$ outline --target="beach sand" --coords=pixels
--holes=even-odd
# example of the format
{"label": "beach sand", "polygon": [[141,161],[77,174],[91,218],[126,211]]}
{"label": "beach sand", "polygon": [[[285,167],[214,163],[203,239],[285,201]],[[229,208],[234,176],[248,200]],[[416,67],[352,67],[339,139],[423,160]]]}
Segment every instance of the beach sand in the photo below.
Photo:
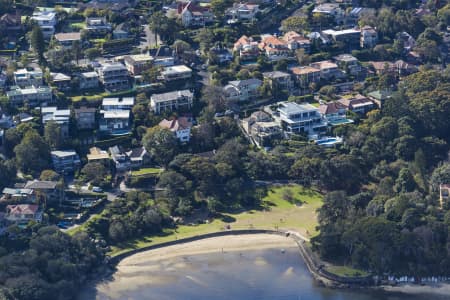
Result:
{"label": "beach sand", "polygon": [[[210,238],[197,241],[180,244],[147,251],[133,255],[122,260],[117,266],[117,268],[112,277],[97,285],[97,291],[109,299],[123,299],[123,293],[130,290],[136,290],[141,287],[165,284],[172,282],[176,282],[177,278],[170,273],[182,269],[190,268],[190,257],[212,253],[235,253],[240,251],[276,249],[290,249],[295,251],[298,246],[291,238],[270,234],[257,234],[253,235],[236,235]],[[264,265],[265,261],[261,258],[255,259],[255,264]],[[166,275],[160,275],[161,271]],[[107,299],[102,297],[96,299]]]}
{"label": "beach sand", "polygon": [[158,262],[181,256],[187,256],[194,255],[217,252],[225,252],[245,250],[261,250],[273,248],[280,248],[297,247],[297,245],[291,238],[270,234],[256,234],[254,235],[235,235],[210,238],[201,240],[172,246],[164,247],[159,249],[151,250],[136,254],[122,260],[117,267],[118,271],[124,270],[132,266],[145,264],[151,262],[158,261]]}

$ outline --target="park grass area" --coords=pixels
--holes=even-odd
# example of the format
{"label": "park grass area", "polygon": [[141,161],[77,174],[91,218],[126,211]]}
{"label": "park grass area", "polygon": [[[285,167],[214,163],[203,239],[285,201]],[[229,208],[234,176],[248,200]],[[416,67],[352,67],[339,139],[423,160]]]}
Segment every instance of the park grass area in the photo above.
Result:
{"label": "park grass area", "polygon": [[339,276],[346,277],[360,277],[367,276],[370,274],[364,271],[352,268],[353,267],[343,266],[331,265],[326,267],[326,270],[331,273]]}
{"label": "park grass area", "polygon": [[166,229],[159,235],[148,236],[132,240],[117,246],[112,247],[110,255],[115,256],[133,250],[157,244],[214,232],[223,231],[229,225],[232,230],[252,229],[285,230],[294,230],[305,236],[310,237],[314,236],[318,234],[316,230],[317,222],[317,215],[316,211],[322,204],[322,196],[317,192],[303,187],[299,185],[291,185],[287,186],[279,186],[269,188],[267,195],[262,198],[260,207],[251,210],[236,212],[224,213],[219,217],[205,224],[191,225],[181,225],[174,229]]}
{"label": "park grass area", "polygon": [[163,169],[157,168],[144,168],[134,171],[132,171],[131,175],[134,176],[142,176],[152,174],[157,174],[161,173]]}
{"label": "park grass area", "polygon": [[133,89],[129,89],[131,90],[127,90],[114,93],[93,91],[95,92],[87,91],[82,93],[84,94],[80,95],[68,97],[70,98],[72,102],[78,102],[82,100],[83,98],[87,100],[88,101],[98,101],[104,98],[105,97],[112,97],[127,96],[132,94],[136,91]]}

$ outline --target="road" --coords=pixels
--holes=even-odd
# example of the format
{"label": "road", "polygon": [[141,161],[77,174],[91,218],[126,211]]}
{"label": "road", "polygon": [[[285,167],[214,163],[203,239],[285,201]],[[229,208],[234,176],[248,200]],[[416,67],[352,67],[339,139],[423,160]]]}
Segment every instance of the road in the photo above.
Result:
{"label": "road", "polygon": [[[139,49],[144,50],[149,48],[153,48],[157,46],[154,33],[150,30],[148,25],[143,25],[143,27],[145,35],[144,37],[141,37],[141,42],[139,46],[138,47]],[[158,41],[160,41],[160,37],[158,35]]]}

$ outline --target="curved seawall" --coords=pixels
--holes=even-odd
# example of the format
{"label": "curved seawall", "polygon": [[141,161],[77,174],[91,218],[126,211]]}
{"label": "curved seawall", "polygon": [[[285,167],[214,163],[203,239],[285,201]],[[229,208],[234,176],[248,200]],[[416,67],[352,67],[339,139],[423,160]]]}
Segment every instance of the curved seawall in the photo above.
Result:
{"label": "curved seawall", "polygon": [[273,234],[292,238],[296,243],[298,245],[299,251],[308,269],[315,280],[325,285],[334,287],[338,286],[365,285],[369,285],[373,284],[372,276],[360,277],[344,277],[333,274],[325,270],[322,263],[316,260],[310,250],[305,244],[306,239],[297,233],[292,231],[281,231],[267,230],[249,229],[247,230],[235,230],[223,231],[200,235],[195,236],[162,243],[141,248],[122,253],[115,256],[110,259],[110,264],[115,266],[123,259],[136,254],[147,251],[201,240],[210,238],[235,235]]}

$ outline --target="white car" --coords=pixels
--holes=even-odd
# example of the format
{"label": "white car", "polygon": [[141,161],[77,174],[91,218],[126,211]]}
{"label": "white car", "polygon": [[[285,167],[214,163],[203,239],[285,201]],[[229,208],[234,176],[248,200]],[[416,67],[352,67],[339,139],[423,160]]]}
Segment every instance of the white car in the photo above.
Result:
{"label": "white car", "polygon": [[93,187],[92,190],[94,192],[99,193],[103,192],[102,188],[98,187]]}

